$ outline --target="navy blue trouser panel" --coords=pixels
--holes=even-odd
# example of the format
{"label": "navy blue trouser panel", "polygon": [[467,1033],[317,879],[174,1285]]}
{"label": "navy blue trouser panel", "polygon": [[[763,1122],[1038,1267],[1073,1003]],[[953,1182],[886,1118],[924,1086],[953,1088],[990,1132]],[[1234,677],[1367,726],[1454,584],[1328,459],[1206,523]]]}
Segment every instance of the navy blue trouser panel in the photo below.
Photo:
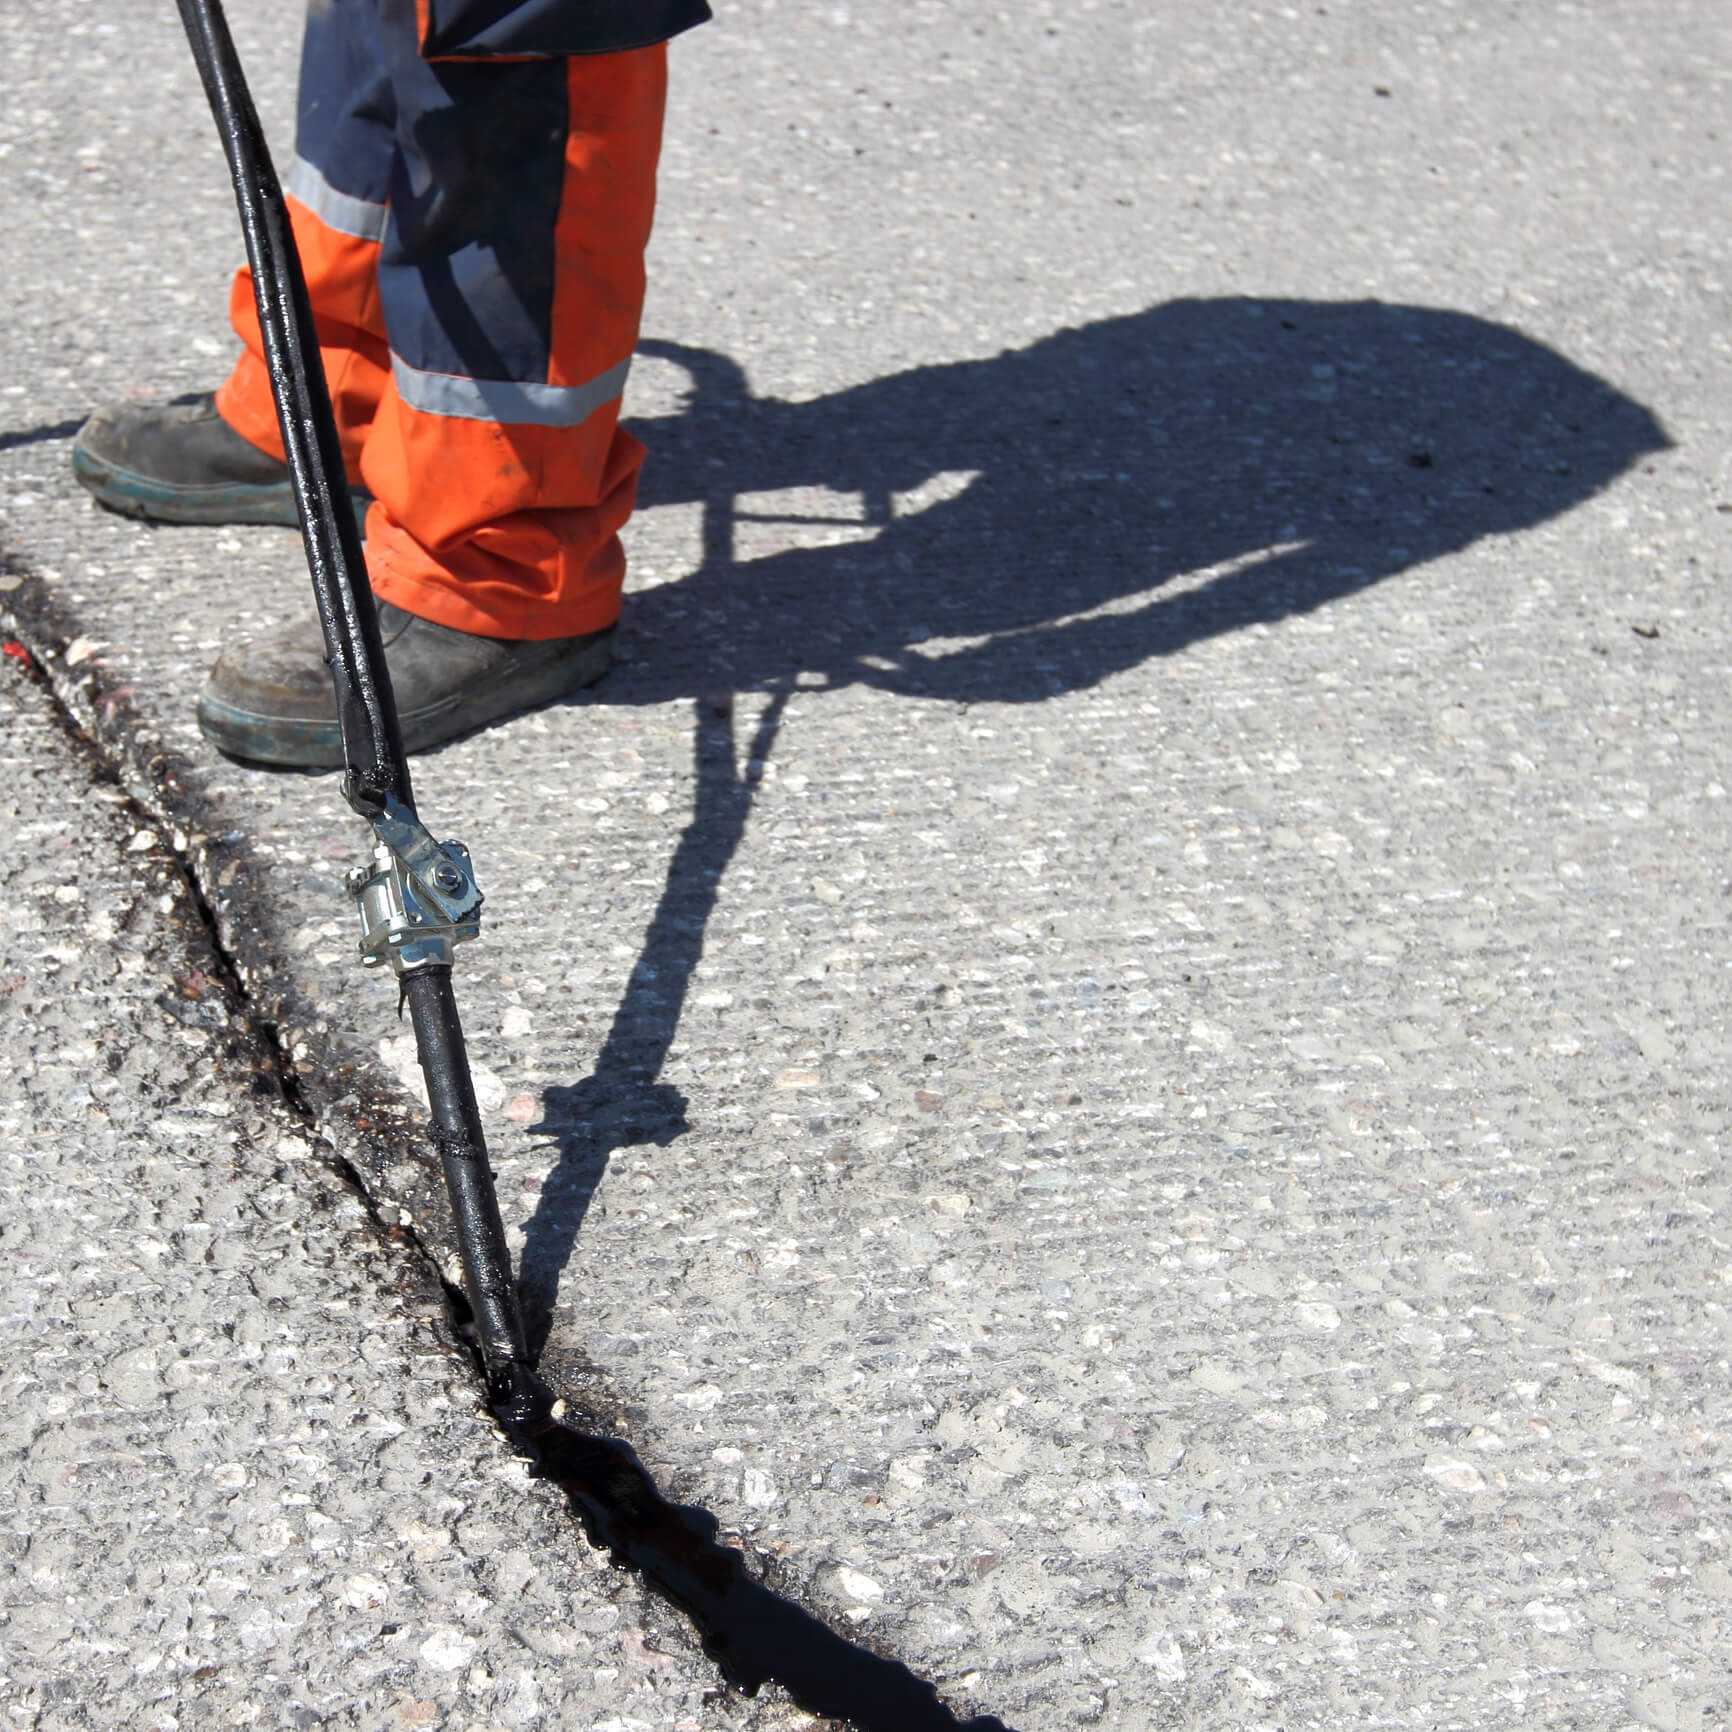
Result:
{"label": "navy blue trouser panel", "polygon": [[296,154],[314,167],[333,188],[350,197],[381,204],[386,201],[395,149],[396,99],[387,70],[378,18],[378,0],[330,0],[309,8],[303,38],[298,92]]}
{"label": "navy blue trouser panel", "polygon": [[430,56],[503,54],[566,55],[613,52],[660,43],[712,16],[705,0],[428,0],[429,26],[423,48]]}
{"label": "navy blue trouser panel", "polygon": [[378,272],[381,305],[391,350],[416,369],[482,379],[539,383],[547,378],[554,287],[555,231],[564,185],[568,106],[563,60],[428,62],[419,51],[414,0],[327,0],[309,12],[303,52],[297,151],[339,194],[387,205]]}

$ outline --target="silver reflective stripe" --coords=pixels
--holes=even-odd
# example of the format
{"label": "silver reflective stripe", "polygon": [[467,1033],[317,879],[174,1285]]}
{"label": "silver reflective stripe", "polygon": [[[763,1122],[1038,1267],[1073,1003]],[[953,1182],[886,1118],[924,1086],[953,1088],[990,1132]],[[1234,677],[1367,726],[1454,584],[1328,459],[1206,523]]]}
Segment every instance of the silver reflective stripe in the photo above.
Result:
{"label": "silver reflective stripe", "polygon": [[344,234],[367,241],[381,241],[386,225],[389,207],[343,193],[332,187],[319,170],[304,159],[296,157],[284,184],[284,190],[312,212],[328,227]]}
{"label": "silver reflective stripe", "polygon": [[631,363],[630,357],[585,383],[572,386],[481,380],[413,368],[393,353],[393,374],[399,397],[412,408],[427,414],[513,425],[575,427],[623,393]]}

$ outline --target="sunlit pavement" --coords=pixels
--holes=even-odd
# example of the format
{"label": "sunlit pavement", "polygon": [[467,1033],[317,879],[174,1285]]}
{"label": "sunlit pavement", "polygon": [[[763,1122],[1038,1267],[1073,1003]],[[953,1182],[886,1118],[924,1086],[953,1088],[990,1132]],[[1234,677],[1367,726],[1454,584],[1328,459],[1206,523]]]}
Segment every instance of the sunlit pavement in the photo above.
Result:
{"label": "sunlit pavement", "polygon": [[[679,46],[645,343],[627,400],[649,446],[623,665],[594,694],[422,760],[416,786],[430,824],[472,847],[491,922],[458,971],[503,1197],[552,1375],[832,1626],[909,1663],[955,1706],[1021,1727],[1714,1727],[1728,1716],[1727,1046],[1729,360],[1726,113],[1732,20],[1713,2],[1216,9],[1158,5],[794,9],[740,0]],[[208,387],[224,370],[234,209],[172,9],[15,1],[0,127],[2,600],[198,874],[250,991],[382,1217],[450,1250],[412,1139],[368,1130],[415,1070],[390,987],[356,968],[341,878],[364,846],[330,779],[263,777],[214,759],[193,728],[190,700],[221,642],[303,605],[304,567],[287,531],[154,531],[95,512],[66,473],[68,429],[100,402]],[[301,1724],[705,1727],[798,1721],[783,1699],[730,1700],[673,1615],[600,1567],[538,1489],[490,1543],[564,1584],[533,1625],[568,1637],[529,1706],[504,1673],[423,1645],[447,1626],[486,1652],[516,1615],[481,1552],[464,1588],[417,1576],[410,1643],[389,1606],[356,1605],[340,1653],[308,1622]],[[177,1712],[184,1727],[287,1714],[240,1642],[228,1696],[165,1643],[93,1686],[93,1624],[53,1650],[9,1641],[0,1693],[20,1726]],[[277,8],[248,0],[235,21],[284,147],[295,43]],[[47,1604],[56,1531],[20,1503],[8,1595]],[[346,1575],[285,1515],[307,1595],[340,1596]],[[498,1445],[469,1415],[448,1437],[453,1483]],[[159,1543],[216,1570],[190,1524]],[[367,1491],[331,1466],[316,1505]]]}

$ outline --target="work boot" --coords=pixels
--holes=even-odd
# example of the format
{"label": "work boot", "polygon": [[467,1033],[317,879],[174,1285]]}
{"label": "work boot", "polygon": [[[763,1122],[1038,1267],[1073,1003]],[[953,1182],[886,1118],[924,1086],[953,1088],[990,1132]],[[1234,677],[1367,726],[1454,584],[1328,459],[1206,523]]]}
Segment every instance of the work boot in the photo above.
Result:
{"label": "work boot", "polygon": [[[515,641],[473,635],[430,622],[381,601],[380,627],[406,751],[414,753],[574,692],[599,680],[610,666],[613,629],[555,640]],[[259,763],[313,769],[339,768],[346,762],[318,617],[308,616],[224,654],[217,662],[198,701],[197,716],[202,733],[226,755]]]}
{"label": "work boot", "polygon": [[[178,524],[263,524],[297,526],[298,517],[287,465],[242,439],[217,413],[213,394],[203,392],[152,405],[120,404],[98,412],[81,428],[72,451],[74,476],[106,507],[129,517]],[[354,493],[358,515],[365,512],[366,496]]]}

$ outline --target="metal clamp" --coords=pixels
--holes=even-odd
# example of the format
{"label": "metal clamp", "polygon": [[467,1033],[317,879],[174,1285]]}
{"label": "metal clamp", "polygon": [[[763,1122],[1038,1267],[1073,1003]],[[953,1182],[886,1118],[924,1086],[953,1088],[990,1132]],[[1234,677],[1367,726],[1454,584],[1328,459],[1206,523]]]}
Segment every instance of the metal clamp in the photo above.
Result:
{"label": "metal clamp", "polygon": [[347,873],[345,883],[355,900],[360,926],[359,947],[363,966],[378,967],[389,961],[398,977],[428,966],[451,966],[453,945],[478,937],[483,897],[474,879],[469,852],[459,841],[436,842],[416,816],[393,797],[386,797],[383,809],[370,818],[378,840],[371,867],[359,867]]}

